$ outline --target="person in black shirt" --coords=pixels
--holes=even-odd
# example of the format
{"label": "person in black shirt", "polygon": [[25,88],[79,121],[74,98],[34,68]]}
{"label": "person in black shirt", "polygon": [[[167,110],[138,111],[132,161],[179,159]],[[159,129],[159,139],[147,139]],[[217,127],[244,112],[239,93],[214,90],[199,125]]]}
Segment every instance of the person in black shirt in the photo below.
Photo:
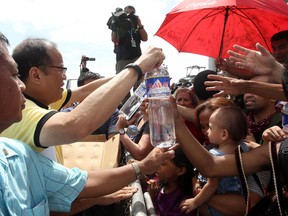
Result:
{"label": "person in black shirt", "polygon": [[[124,13],[119,7],[116,13],[123,13],[119,17],[118,21],[112,29],[112,39],[115,48],[114,51],[116,55],[116,74],[118,74],[127,64],[135,62],[139,58],[142,53],[140,45],[142,41],[147,41],[148,37],[147,33],[143,26],[139,17],[135,15],[136,11],[133,6],[129,5],[124,8]],[[134,86],[134,91],[138,87],[141,82],[142,81],[138,81]],[[123,104],[130,96],[129,92],[122,102]]]}

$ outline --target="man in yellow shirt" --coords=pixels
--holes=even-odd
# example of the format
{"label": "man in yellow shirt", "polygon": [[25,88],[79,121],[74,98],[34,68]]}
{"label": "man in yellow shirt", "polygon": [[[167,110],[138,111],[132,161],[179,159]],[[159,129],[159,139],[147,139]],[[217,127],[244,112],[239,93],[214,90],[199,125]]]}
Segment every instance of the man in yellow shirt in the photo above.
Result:
{"label": "man in yellow shirt", "polygon": [[[146,72],[161,64],[165,57],[161,50],[154,47],[148,48],[146,52],[136,61],[134,65],[130,65],[113,78],[103,78],[90,83],[74,90],[63,90],[64,81],[66,78],[66,67],[64,67],[62,56],[56,44],[45,39],[37,38],[30,38],[21,42],[13,51],[12,56],[18,65],[20,79],[25,83],[26,87],[24,94],[27,101],[23,113],[23,120],[11,126],[1,134],[3,136],[18,139],[29,144],[35,151],[41,151],[50,146],[54,146],[76,142],[82,139],[93,132],[106,121],[137,80],[140,80]],[[75,109],[68,113],[62,112],[57,112],[60,108],[78,101],[82,101]]]}

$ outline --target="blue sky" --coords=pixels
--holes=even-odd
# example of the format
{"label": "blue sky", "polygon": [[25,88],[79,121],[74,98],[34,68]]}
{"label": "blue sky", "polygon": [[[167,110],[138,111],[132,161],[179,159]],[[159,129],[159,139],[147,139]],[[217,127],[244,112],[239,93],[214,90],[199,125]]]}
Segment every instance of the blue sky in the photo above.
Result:
{"label": "blue sky", "polygon": [[87,0],[51,0],[47,1],[41,0],[10,0],[5,2],[5,8],[2,8],[0,15],[0,31],[10,40],[11,50],[24,39],[28,37],[43,37],[56,42],[60,51],[62,52],[64,63],[68,68],[67,74],[68,78],[77,78],[79,74],[79,65],[82,55],[96,58],[95,62],[88,62],[87,66],[91,71],[100,73],[101,75],[110,76],[115,74],[115,55],[113,52],[113,44],[110,36],[111,32],[106,25],[108,19],[117,6],[123,8],[127,5],[133,5],[136,9],[136,13],[140,18],[148,34],[148,41],[141,44],[142,51],[151,45],[162,47],[166,56],[165,64],[168,65],[168,69],[172,78],[172,82],[175,82],[186,75],[186,67],[196,65],[208,67],[208,58],[194,54],[180,53],[172,46],[162,39],[154,35],[160,26],[164,19],[166,14],[174,8],[182,0],[135,0],[131,1],[123,0],[107,0],[103,1]]}

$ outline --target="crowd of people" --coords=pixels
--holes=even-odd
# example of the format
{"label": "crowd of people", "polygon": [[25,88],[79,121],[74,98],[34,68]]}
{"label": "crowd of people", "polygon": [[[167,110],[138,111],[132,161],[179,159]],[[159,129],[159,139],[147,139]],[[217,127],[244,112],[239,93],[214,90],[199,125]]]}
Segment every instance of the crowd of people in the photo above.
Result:
{"label": "crowd of people", "polygon": [[[137,179],[141,180],[144,191],[148,191],[151,195],[156,212],[158,216],[211,215],[245,215],[264,198],[271,183],[270,151],[271,145],[275,145],[279,159],[278,165],[283,176],[282,191],[275,192],[278,203],[286,194],[288,184],[287,151],[287,143],[288,132],[282,129],[281,106],[286,103],[288,96],[288,30],[277,33],[271,38],[273,53],[269,53],[262,45],[256,44],[257,50],[251,50],[236,44],[228,59],[216,59],[217,67],[228,72],[229,76],[218,75],[216,71],[206,70],[198,73],[190,87],[182,87],[176,90],[170,100],[173,106],[177,143],[173,148],[164,150],[151,146],[148,113],[149,100],[145,99],[132,119],[128,121],[119,112],[118,108],[132,88],[142,81],[145,73],[162,65],[165,55],[161,48],[151,46],[142,53],[139,44],[149,38],[133,6],[126,6],[124,12],[135,20],[124,33],[118,25],[111,27],[116,56],[116,76],[106,78],[89,71],[81,71],[78,81],[78,87],[74,89],[63,89],[66,78],[66,68],[60,51],[55,43],[43,38],[27,38],[17,45],[10,56],[8,50],[9,40],[0,32],[0,96],[1,100],[0,127],[1,136],[0,141],[0,215],[85,215],[84,211],[96,205],[107,205],[131,198],[137,189],[128,185]],[[132,156],[133,160],[116,168],[101,170],[81,170],[77,167],[70,169],[64,167],[61,145],[79,141],[91,134],[105,134],[107,139],[119,133],[122,148]],[[239,173],[234,152],[238,145],[242,148],[241,161],[249,189],[249,209],[247,205],[242,180],[238,177]],[[131,124],[136,125],[137,133],[132,137],[124,131]],[[118,8],[117,14],[124,10]]]}

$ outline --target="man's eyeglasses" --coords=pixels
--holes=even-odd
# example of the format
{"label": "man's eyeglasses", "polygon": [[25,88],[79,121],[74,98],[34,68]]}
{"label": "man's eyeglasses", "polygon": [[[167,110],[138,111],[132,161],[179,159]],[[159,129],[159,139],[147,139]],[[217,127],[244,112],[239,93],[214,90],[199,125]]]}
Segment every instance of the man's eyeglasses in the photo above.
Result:
{"label": "man's eyeglasses", "polygon": [[66,74],[67,68],[67,67],[60,66],[48,65],[39,65],[35,67],[49,67],[59,69],[59,72],[63,73],[61,74]]}
{"label": "man's eyeglasses", "polygon": [[51,66],[48,67],[56,68],[60,70],[62,74],[66,74],[67,68],[68,67],[56,66],[51,65]]}

